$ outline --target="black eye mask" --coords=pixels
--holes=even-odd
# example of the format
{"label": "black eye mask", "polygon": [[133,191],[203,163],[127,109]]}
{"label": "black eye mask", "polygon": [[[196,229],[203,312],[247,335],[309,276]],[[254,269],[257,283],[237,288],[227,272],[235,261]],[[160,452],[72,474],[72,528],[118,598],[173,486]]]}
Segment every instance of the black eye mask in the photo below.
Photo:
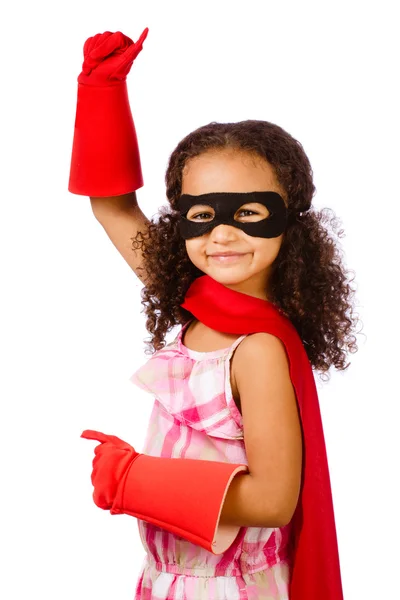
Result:
{"label": "black eye mask", "polygon": [[[182,238],[188,239],[204,235],[220,224],[227,224],[241,229],[247,234],[255,237],[272,238],[277,237],[282,234],[285,229],[287,220],[287,209],[283,199],[278,193],[269,191],[258,192],[234,193],[220,192],[204,194],[195,196],[186,194],[181,195],[177,202],[177,207],[181,214],[179,228]],[[250,202],[263,204],[269,211],[269,216],[256,222],[241,222],[234,219],[235,214],[240,207]],[[206,222],[199,222],[188,220],[186,216],[191,207],[198,204],[210,206],[214,209],[215,215]]]}

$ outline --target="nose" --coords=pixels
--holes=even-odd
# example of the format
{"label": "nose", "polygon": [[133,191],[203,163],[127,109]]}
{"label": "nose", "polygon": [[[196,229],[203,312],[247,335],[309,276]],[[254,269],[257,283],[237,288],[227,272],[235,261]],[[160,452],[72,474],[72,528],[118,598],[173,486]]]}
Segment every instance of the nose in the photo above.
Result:
{"label": "nose", "polygon": [[231,225],[225,224],[220,224],[215,227],[211,230],[210,235],[214,240],[221,241],[227,239],[232,239],[237,236],[239,232],[238,228]]}

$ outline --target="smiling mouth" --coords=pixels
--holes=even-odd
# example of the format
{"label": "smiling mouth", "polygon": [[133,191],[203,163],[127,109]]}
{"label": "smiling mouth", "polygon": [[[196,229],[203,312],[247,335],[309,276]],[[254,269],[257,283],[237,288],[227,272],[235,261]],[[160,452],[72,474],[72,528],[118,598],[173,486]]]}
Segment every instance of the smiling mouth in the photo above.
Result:
{"label": "smiling mouth", "polygon": [[220,253],[214,253],[207,255],[210,256],[227,256],[238,255],[242,255],[246,253],[232,252],[222,252]]}
{"label": "smiling mouth", "polygon": [[209,255],[209,259],[222,264],[235,262],[239,260],[243,257],[247,255],[245,254],[229,254],[227,255]]}

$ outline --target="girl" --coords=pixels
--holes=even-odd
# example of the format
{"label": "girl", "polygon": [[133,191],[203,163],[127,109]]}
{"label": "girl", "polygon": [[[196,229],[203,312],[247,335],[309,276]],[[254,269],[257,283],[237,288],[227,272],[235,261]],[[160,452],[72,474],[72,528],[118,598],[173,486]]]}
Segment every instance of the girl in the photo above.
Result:
{"label": "girl", "polygon": [[[210,123],[187,135],[171,154],[166,174],[166,192],[170,207],[161,210],[158,222],[150,222],[137,205],[135,191],[143,185],[137,141],[126,90],[126,76],[147,35],[147,28],[136,44],[120,32],[98,34],[85,43],[83,68],[80,77],[69,191],[90,196],[94,214],[122,255],[145,284],[142,294],[153,356],[132,376],[132,381],[155,397],[143,455],[117,437],[86,429],[81,436],[101,442],[95,449],[92,476],[95,504],[114,513],[136,516],[146,557],[136,590],[135,600],[216,599],[342,600],[342,588],[334,516],[322,425],[312,368],[326,375],[331,366],[346,369],[346,353],[357,351],[351,287],[336,244],[326,227],[328,217],[311,206],[314,189],[311,167],[301,145],[283,129],[268,122]],[[183,326],[173,342],[165,345],[165,334],[178,323]]]}

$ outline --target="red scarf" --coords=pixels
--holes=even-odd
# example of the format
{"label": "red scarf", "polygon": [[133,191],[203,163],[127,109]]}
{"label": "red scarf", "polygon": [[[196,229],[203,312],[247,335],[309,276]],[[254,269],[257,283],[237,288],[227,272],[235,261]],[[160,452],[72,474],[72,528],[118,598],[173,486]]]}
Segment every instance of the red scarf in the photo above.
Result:
{"label": "red scarf", "polygon": [[217,331],[238,335],[265,332],[277,336],[285,346],[290,366],[290,377],[295,390],[299,407],[303,436],[303,462],[302,483],[298,504],[292,520],[293,532],[293,557],[289,600],[343,600],[339,558],[328,463],[318,397],[311,365],[299,336],[293,325],[272,303],[228,288],[204,274],[191,284],[182,306],[206,326]]}

